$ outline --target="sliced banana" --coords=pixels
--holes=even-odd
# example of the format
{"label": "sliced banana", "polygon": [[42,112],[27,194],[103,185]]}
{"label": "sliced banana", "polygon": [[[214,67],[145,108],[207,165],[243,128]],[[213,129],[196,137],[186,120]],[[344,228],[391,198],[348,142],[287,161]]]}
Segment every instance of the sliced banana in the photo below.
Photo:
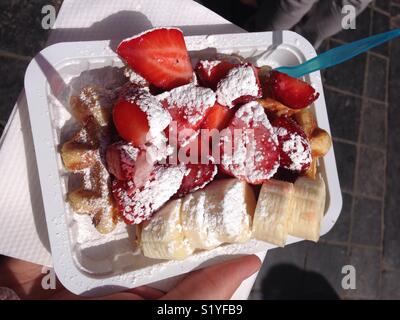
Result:
{"label": "sliced banana", "polygon": [[253,236],[255,239],[265,241],[282,247],[285,245],[288,232],[288,223],[290,218],[294,187],[292,183],[276,180],[269,180],[263,184],[259,196],[254,216],[253,224],[252,228],[253,232]]}
{"label": "sliced banana", "polygon": [[291,211],[289,223],[289,234],[301,238],[317,242],[319,240],[321,220],[322,220],[325,208],[326,192],[325,184],[322,178],[318,177],[314,180],[304,177],[299,177],[294,184],[294,189],[293,198],[291,202]]}
{"label": "sliced banana", "polygon": [[185,237],[182,227],[180,213],[181,215],[181,199],[177,199],[170,201],[165,205],[149,220],[143,223],[139,233],[140,237],[139,242],[143,253],[146,257],[160,259],[182,260],[192,254],[194,250],[190,243]]}
{"label": "sliced banana", "polygon": [[240,243],[249,240],[251,235],[251,221],[254,213],[256,202],[255,197],[251,188],[247,183],[236,179],[225,179],[221,180],[217,180],[203,189],[188,195],[182,200],[182,224],[185,235],[189,242],[197,249],[209,249],[214,248],[224,243]]}

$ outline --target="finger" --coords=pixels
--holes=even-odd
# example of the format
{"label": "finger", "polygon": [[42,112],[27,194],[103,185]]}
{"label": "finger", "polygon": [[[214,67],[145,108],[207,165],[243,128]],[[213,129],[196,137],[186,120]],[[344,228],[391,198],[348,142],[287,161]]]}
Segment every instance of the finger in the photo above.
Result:
{"label": "finger", "polygon": [[190,274],[173,289],[161,299],[174,299],[178,300],[183,299],[217,300],[226,299],[230,299],[233,294],[243,281],[260,269],[261,263],[258,257],[254,255],[242,257],[213,266],[196,271]]}
{"label": "finger", "polygon": [[117,293],[105,296],[99,297],[95,297],[88,299],[91,300],[142,300],[144,299],[140,296],[136,294],[128,292],[120,292],[122,293]]}
{"label": "finger", "polygon": [[162,297],[165,293],[157,289],[146,286],[142,286],[140,287],[139,287],[127,290],[127,292],[130,292],[138,295],[144,298],[145,299],[158,299]]}

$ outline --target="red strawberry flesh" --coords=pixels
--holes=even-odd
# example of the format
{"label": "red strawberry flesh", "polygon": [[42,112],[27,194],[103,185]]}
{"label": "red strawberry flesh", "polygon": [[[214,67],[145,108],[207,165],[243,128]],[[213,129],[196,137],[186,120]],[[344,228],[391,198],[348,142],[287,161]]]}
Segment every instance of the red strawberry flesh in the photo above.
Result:
{"label": "red strawberry flesh", "polygon": [[135,170],[135,164],[139,154],[141,152],[139,149],[128,143],[122,142],[118,142],[108,146],[106,152],[106,159],[108,170],[111,173],[119,180],[127,180],[133,177]]}
{"label": "red strawberry flesh", "polygon": [[186,172],[183,178],[182,183],[177,193],[178,196],[183,196],[189,193],[193,192],[202,188],[212,181],[217,173],[217,166],[211,163],[209,164],[204,164],[198,163],[200,164],[186,164]]}
{"label": "red strawberry flesh", "polygon": [[184,167],[180,166],[165,166],[158,165],[154,169],[150,176],[149,180],[141,187],[137,187],[132,180],[122,181],[115,180],[112,184],[112,192],[121,216],[127,224],[138,224],[150,218],[154,212],[158,209],[173,196],[180,187],[185,171]]}
{"label": "red strawberry flesh", "polygon": [[297,172],[303,172],[309,168],[312,160],[310,143],[306,135],[300,126],[292,119],[287,117],[282,116],[273,120],[273,125],[276,129],[279,143],[280,155],[280,167]]}
{"label": "red strawberry flesh", "polygon": [[319,97],[319,93],[316,93],[314,88],[307,83],[301,80],[288,76],[287,74],[276,71],[272,71],[269,76],[265,84],[265,92],[273,98],[290,108],[296,109],[300,109],[304,108],[308,106],[312,103]]}
{"label": "red strawberry flesh", "polygon": [[198,78],[199,82],[202,86],[210,88],[216,90],[219,81],[225,77],[230,70],[239,64],[234,64],[230,62],[222,60],[200,60],[195,67],[195,71]]}
{"label": "red strawberry flesh", "polygon": [[117,48],[117,52],[122,59],[137,73],[152,84],[160,88],[167,90],[189,83],[192,79],[193,75],[193,70],[182,32],[178,29],[174,28],[159,28],[153,29],[121,42]]}
{"label": "red strawberry flesh", "polygon": [[274,175],[279,166],[279,157],[278,142],[273,129],[264,111],[263,107],[256,102],[251,102],[244,105],[237,110],[229,126],[223,131],[221,139],[221,163],[220,167],[225,173],[246,181],[252,184],[260,184]]}

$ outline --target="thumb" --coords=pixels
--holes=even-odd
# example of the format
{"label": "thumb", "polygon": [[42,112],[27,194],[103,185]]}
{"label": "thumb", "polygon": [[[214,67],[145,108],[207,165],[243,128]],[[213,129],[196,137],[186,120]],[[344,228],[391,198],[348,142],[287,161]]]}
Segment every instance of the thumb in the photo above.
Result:
{"label": "thumb", "polygon": [[237,258],[214,266],[213,266],[202,269],[191,273],[181,282],[174,288],[164,296],[163,295],[162,299],[180,300],[184,299],[193,300],[215,300],[230,299],[233,294],[243,281],[260,269],[261,263],[258,257],[254,255]]}

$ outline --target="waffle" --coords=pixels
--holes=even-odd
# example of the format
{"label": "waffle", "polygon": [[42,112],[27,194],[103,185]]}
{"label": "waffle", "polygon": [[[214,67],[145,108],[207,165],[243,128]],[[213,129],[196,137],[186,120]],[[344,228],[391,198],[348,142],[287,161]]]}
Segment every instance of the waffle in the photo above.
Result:
{"label": "waffle", "polygon": [[61,151],[61,155],[65,168],[70,172],[81,175],[81,184],[78,188],[68,192],[67,197],[68,202],[73,211],[78,214],[87,214],[91,216],[94,225],[99,232],[104,234],[111,232],[115,227],[118,221],[118,211],[111,195],[110,182],[110,176],[104,164],[104,150],[109,143],[111,134],[109,124],[113,102],[113,94],[101,88],[92,86],[89,86],[82,89],[80,93],[71,97],[70,102],[72,113],[81,125],[81,128],[67,141],[62,145]]}

